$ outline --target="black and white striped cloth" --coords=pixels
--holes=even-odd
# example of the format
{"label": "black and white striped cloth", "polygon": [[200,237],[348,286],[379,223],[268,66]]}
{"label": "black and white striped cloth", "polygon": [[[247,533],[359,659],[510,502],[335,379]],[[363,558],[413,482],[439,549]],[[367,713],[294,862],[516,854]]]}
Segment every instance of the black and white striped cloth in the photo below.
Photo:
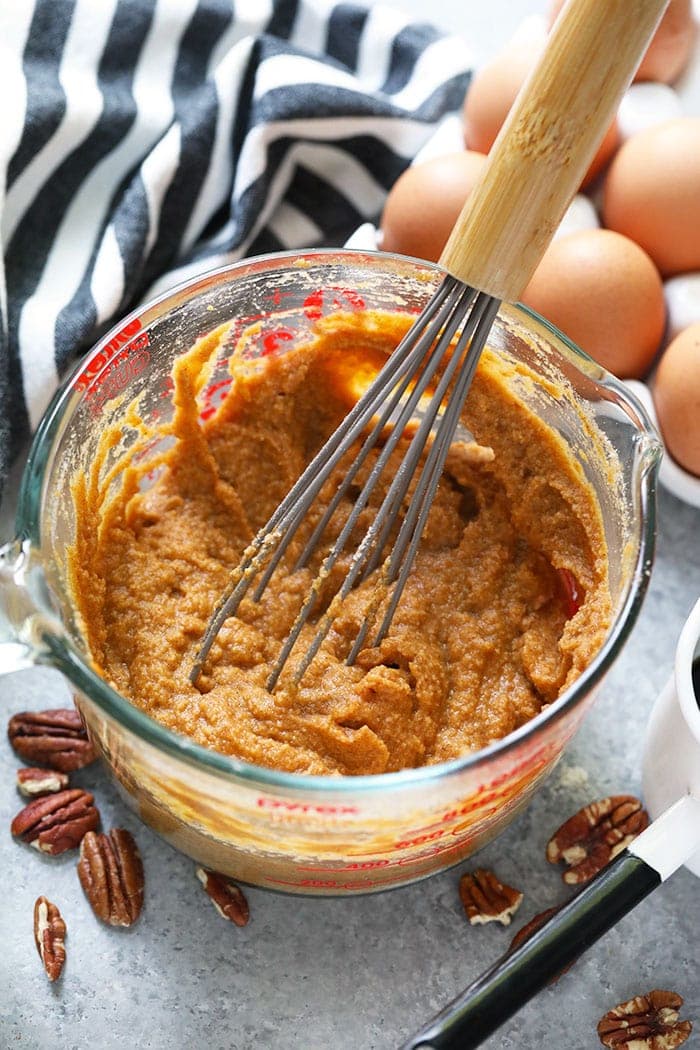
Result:
{"label": "black and white striped cloth", "polygon": [[469,56],[465,43],[387,7],[312,0],[6,0],[0,7],[0,165],[0,203],[4,269],[0,281],[0,486],[16,449],[36,424],[66,367],[137,301],[192,274],[246,256],[278,249],[342,244],[355,227],[378,216],[388,189],[445,115],[460,108],[469,78]]}

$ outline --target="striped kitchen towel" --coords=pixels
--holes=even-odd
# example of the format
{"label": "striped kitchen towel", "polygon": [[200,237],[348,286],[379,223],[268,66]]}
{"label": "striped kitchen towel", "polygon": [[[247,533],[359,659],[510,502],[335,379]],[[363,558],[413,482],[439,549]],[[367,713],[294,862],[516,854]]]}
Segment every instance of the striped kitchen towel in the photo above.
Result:
{"label": "striped kitchen towel", "polygon": [[12,457],[38,421],[62,374],[111,324],[143,298],[197,272],[243,257],[278,249],[342,244],[356,226],[379,215],[387,190],[433,132],[443,116],[460,108],[470,73],[466,43],[383,6],[298,0],[10,0],[0,6],[0,91],[3,102],[0,141],[3,270],[0,282],[0,486]]}

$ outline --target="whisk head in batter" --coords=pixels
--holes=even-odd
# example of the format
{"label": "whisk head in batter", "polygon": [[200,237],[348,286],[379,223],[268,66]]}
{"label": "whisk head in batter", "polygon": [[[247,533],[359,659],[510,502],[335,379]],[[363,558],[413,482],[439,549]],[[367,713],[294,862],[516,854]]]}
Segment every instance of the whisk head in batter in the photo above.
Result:
{"label": "whisk head in batter", "polygon": [[236,612],[252,588],[252,600],[259,601],[310,509],[334,470],[355,444],[360,446],[292,569],[302,569],[318,547],[336,509],[354,485],[358,490],[352,510],[323,561],[266,682],[272,692],[304,627],[317,610],[320,592],[350,539],[400,441],[405,441],[405,454],[386,489],[386,493],[370,525],[353,554],[343,582],[316,622],[314,635],[295,669],[294,678],[299,682],[329,631],[340,604],[352,589],[381,567],[382,599],[370,602],[364,621],[345,661],[352,665],[369,637],[371,646],[378,646],[388,631],[415,558],[442,471],[480,355],[501,301],[477,291],[448,274],[372,383],[311,462],[264,527],[249,544],[211,618],[189,678],[195,685],[223,623]]}
{"label": "whisk head in batter", "polygon": [[[569,0],[553,27],[540,60],[523,87],[490,153],[481,177],[465,203],[438,263],[449,273],[369,389],[311,463],[245,553],[213,615],[190,676],[195,683],[223,622],[235,612],[255,580],[254,601],[260,598],[301,523],[335,467],[357,440],[362,446],[297,561],[297,568],[306,564],[339,503],[370,456],[389,433],[362,487],[348,520],[324,560],[269,677],[268,688],[273,690],[296,642],[317,606],[319,595],[399,441],[415,427],[404,456],[367,531],[355,551],[340,589],[317,621],[315,635],[294,672],[299,680],[326,637],[342,599],[381,564],[388,599],[372,602],[346,660],[353,663],[381,610],[383,616],[371,644],[378,645],[390,626],[412,564],[478,359],[501,300],[517,301],[545,251],[604,134],[663,13],[668,0],[640,0],[633,6],[622,0]],[[394,526],[409,494],[408,505],[396,535]]]}

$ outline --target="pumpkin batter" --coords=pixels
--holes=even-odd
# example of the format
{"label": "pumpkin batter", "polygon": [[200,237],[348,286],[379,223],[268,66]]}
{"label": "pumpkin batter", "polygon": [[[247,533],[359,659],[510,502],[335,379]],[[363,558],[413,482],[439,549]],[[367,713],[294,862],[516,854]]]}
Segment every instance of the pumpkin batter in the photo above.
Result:
{"label": "pumpkin batter", "polygon": [[[291,677],[314,629],[308,624],[273,695],[264,688],[266,679],[321,561],[320,552],[306,569],[292,571],[293,561],[335,488],[335,477],[303,524],[284,571],[277,572],[259,604],[246,598],[237,617],[225,623],[196,688],[188,677],[207,622],[243,550],[353,402],[363,377],[375,371],[411,322],[405,316],[358,311],[319,320],[314,341],[253,362],[237,351],[230,359],[231,389],[212,417],[202,420],[200,394],[208,379],[208,364],[227,331],[212,332],[175,363],[175,416],[161,431],[146,431],[113,473],[111,487],[100,482],[101,461],[73,482],[80,517],[72,563],[73,585],[91,654],[101,673],[126,697],[171,729],[205,746],[263,766],[307,774],[376,774],[452,759],[508,734],[560,695],[579,675],[603,643],[610,617],[606,551],[598,503],[565,444],[506,387],[500,360],[485,350],[467,402],[463,420],[479,444],[458,440],[450,453],[418,555],[388,635],[379,647],[364,649],[352,668],[343,663],[377,587],[377,574],[355,590],[340,609],[325,643],[298,686]],[[322,547],[326,549],[345,521],[358,489],[352,487],[335,514]],[[170,437],[170,445],[153,459],[134,454],[155,437]],[[323,594],[322,609],[348,568],[350,554],[342,557]],[[359,542],[373,514],[365,509],[355,539]],[[118,440],[118,434],[105,434],[105,451]],[[391,480],[397,460],[384,473]]]}

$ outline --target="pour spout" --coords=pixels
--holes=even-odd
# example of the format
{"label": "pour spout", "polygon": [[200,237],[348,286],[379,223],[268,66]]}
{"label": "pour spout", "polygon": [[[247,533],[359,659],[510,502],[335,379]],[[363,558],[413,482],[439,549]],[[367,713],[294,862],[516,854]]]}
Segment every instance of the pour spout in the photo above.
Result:
{"label": "pour spout", "polygon": [[0,547],[0,675],[30,667],[36,663],[38,648],[35,639],[37,635],[36,626],[40,613],[32,598],[27,578],[36,560],[29,540],[16,539]]}

